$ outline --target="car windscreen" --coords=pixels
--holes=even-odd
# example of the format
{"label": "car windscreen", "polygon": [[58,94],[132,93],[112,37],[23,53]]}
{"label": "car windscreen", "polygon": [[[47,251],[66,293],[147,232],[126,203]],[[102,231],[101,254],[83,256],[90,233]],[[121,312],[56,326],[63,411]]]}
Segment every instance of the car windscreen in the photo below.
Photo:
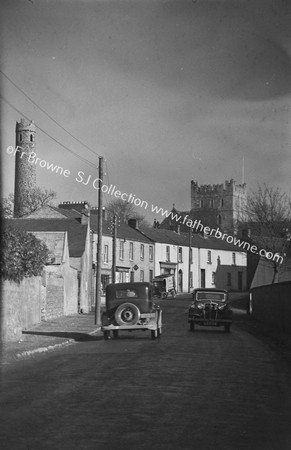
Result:
{"label": "car windscreen", "polygon": [[210,300],[225,301],[226,297],[226,295],[225,293],[213,292],[197,292],[196,295],[196,299],[199,300]]}

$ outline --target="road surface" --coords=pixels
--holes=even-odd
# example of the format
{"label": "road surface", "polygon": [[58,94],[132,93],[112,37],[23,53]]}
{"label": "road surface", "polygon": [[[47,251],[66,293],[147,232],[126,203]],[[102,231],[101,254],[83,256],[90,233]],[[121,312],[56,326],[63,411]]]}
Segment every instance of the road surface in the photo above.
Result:
{"label": "road surface", "polygon": [[247,333],[236,324],[240,317],[235,315],[235,322],[229,334],[220,329],[198,329],[194,332],[189,331],[186,312],[191,300],[179,297],[174,300],[160,300],[163,311],[163,333],[160,339],[152,341],[149,332],[122,333],[118,340],[105,341],[100,337],[77,343],[59,350],[24,361],[13,363],[3,369],[2,378],[0,440],[0,449],[40,450],[44,449],[77,450],[190,450],[194,449],[211,450],[291,450],[291,370],[284,358],[265,342]]}

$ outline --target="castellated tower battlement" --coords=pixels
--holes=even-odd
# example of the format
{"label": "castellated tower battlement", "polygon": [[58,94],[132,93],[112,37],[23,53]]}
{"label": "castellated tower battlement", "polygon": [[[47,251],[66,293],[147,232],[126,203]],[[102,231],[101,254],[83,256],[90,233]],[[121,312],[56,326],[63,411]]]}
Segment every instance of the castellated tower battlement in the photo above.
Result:
{"label": "castellated tower battlement", "polygon": [[247,189],[246,184],[237,184],[235,180],[231,179],[223,184],[204,185],[200,185],[192,179],[191,184],[191,212],[196,218],[200,217],[211,225],[216,225],[229,232],[235,232],[236,227],[238,220],[243,220],[247,193]]}
{"label": "castellated tower battlement", "polygon": [[191,193],[203,194],[204,193],[214,194],[235,193],[245,193],[246,189],[246,184],[236,184],[236,182],[232,179],[228,181],[226,180],[224,184],[201,185],[199,186],[198,182],[195,182],[193,179],[191,182]]}
{"label": "castellated tower battlement", "polygon": [[26,119],[22,119],[16,123],[16,145],[15,147],[17,150],[15,154],[15,177],[14,200],[14,217],[21,217],[26,211],[25,204],[30,192],[36,187],[36,165],[28,162],[28,158],[31,152],[35,152],[35,136],[36,132],[34,122]]}

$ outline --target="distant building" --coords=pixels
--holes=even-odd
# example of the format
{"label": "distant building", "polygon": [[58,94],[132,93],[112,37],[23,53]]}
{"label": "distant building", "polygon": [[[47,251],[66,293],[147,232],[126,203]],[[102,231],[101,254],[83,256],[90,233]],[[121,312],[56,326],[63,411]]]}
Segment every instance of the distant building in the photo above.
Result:
{"label": "distant building", "polygon": [[236,233],[237,229],[238,221],[245,221],[245,210],[247,191],[246,184],[238,184],[232,179],[223,184],[203,185],[199,186],[198,183],[193,180],[191,182],[191,216],[202,221],[205,226],[214,227],[219,227],[224,231],[230,233]]}
{"label": "distant building", "polygon": [[155,243],[155,275],[166,274],[170,274],[174,275],[178,292],[187,292],[189,287],[191,289],[199,287],[204,287],[209,288],[214,287],[227,289],[231,291],[242,291],[246,290],[247,277],[247,255],[245,251],[240,251],[238,247],[227,243],[213,237],[204,237],[195,233],[191,235],[191,241],[189,233],[179,233],[169,230],[153,228],[143,228],[144,235],[149,237]]}
{"label": "distant building", "polygon": [[33,121],[21,119],[21,121],[16,123],[16,130],[15,177],[14,200],[14,217],[20,217],[24,215],[26,211],[26,200],[30,191],[36,187],[36,165],[28,161],[30,153],[35,151],[35,126]]}
{"label": "distant building", "polygon": [[24,218],[14,219],[7,219],[7,222],[25,231],[33,233],[38,232],[66,232],[68,239],[69,261],[70,267],[77,269],[78,283],[78,297],[79,309],[86,313],[90,311],[94,301],[92,295],[92,268],[91,235],[87,216],[81,213],[45,205],[41,208],[28,216]]}

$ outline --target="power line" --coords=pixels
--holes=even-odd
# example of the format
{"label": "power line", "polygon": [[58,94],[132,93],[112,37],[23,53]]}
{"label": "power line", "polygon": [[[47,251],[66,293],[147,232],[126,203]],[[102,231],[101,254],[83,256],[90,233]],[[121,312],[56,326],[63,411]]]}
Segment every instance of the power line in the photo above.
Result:
{"label": "power line", "polygon": [[[79,155],[69,148],[63,144],[53,137],[47,132],[35,123],[34,123],[37,128],[50,138],[59,145],[71,153],[76,157],[86,163],[95,168],[96,168],[96,165],[90,161],[83,157]],[[28,120],[32,120],[31,119],[27,117],[24,113],[19,110],[13,105],[8,101],[0,94],[0,96],[5,103],[6,103],[19,114]]]}
{"label": "power line", "polygon": [[21,92],[28,100],[40,110],[48,117],[58,126],[64,131],[69,134],[69,135],[83,146],[86,148],[96,156],[100,156],[89,147],[73,135],[61,125],[48,113],[41,107],[32,99],[18,86],[1,70],[0,71],[0,72],[5,78],[9,80],[9,82]]}

